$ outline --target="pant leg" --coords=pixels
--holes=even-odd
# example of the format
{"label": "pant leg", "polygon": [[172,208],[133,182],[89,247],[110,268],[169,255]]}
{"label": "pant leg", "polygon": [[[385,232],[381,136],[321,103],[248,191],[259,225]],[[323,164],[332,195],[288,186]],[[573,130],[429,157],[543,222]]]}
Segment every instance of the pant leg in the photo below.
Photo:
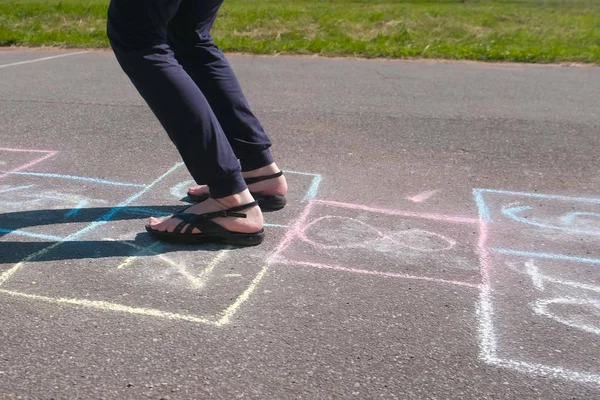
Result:
{"label": "pant leg", "polygon": [[210,32],[223,0],[183,0],[178,11],[168,26],[168,42],[171,46],[177,59],[206,97],[218,119],[236,155],[239,159],[243,171],[256,169],[271,164],[273,160],[270,150],[271,143],[262,126],[251,110],[233,70],[224,54],[213,41]]}
{"label": "pant leg", "polygon": [[192,176],[198,183],[208,184],[213,197],[224,197],[244,190],[246,185],[241,175],[241,167],[216,117],[202,92],[177,61],[167,42],[167,26],[177,11],[181,0],[111,0],[108,13],[107,33],[112,47],[121,66],[160,122],[175,145]]}

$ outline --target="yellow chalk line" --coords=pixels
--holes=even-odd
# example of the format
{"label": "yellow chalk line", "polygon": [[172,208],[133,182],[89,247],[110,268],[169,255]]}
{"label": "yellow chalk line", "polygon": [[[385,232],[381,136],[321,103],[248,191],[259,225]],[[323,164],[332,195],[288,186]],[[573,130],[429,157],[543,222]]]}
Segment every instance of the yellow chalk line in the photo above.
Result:
{"label": "yellow chalk line", "polygon": [[[46,302],[56,304],[67,304],[89,308],[99,309],[105,311],[113,311],[157,317],[175,320],[181,320],[218,326],[222,326],[230,323],[232,317],[255,290],[267,271],[267,266],[263,266],[259,273],[251,282],[244,292],[237,298],[235,302],[224,311],[220,313],[221,317],[218,321],[211,320],[204,318],[174,313],[165,312],[160,310],[126,306],[121,304],[102,301],[95,301],[67,298],[53,298],[45,296],[24,293],[2,289],[0,289],[0,293],[4,293],[16,297],[22,297]],[[10,269],[4,272],[0,277],[0,286],[20,269],[24,263],[43,255],[63,243],[59,242],[30,255]],[[231,249],[229,248],[221,251],[202,272],[201,276],[207,276]],[[125,243],[134,247],[139,248],[141,247],[129,243]],[[177,265],[172,261],[167,258],[168,262]]]}
{"label": "yellow chalk line", "polygon": [[121,304],[103,301],[96,301],[68,298],[56,298],[13,291],[4,289],[0,289],[0,293],[2,293],[17,297],[21,297],[56,304],[66,304],[89,308],[93,308],[105,311],[114,311],[163,318],[173,320],[180,320],[211,325],[219,327],[231,323],[231,319],[241,306],[255,290],[267,271],[268,267],[264,266],[246,289],[236,300],[236,301],[220,314],[221,318],[217,321],[212,320],[205,318],[175,313],[166,312],[154,309],[126,306]]}
{"label": "yellow chalk line", "polygon": [[131,264],[134,260],[138,258],[140,256],[129,256],[131,257],[127,257],[117,268],[118,269],[122,269],[126,267]]}
{"label": "yellow chalk line", "polygon": [[14,273],[18,271],[25,262],[26,261],[21,261],[8,270],[4,272],[0,275],[0,286],[11,277]]}
{"label": "yellow chalk line", "polygon": [[0,289],[0,293],[4,293],[13,296],[17,296],[57,304],[65,304],[98,309],[105,311],[115,311],[169,319],[174,320],[181,320],[219,326],[217,322],[209,319],[181,314],[166,312],[155,309],[142,308],[126,306],[121,304],[102,301],[95,301],[67,298],[53,298],[39,295],[29,294],[2,289]]}
{"label": "yellow chalk line", "polygon": [[[231,248],[229,246],[225,249],[219,251],[217,255],[197,277],[189,272],[184,265],[176,263],[164,254],[160,254],[152,250],[152,247],[157,247],[160,243],[156,243],[146,248],[127,242],[120,242],[122,243],[139,250],[143,253],[146,253],[152,256],[157,256],[166,263],[175,268],[178,272],[189,280],[193,289],[199,289],[205,286],[209,274],[213,271],[215,267],[225,256]],[[121,269],[131,264],[136,259],[140,257],[140,255],[132,256],[125,259],[116,269]],[[114,239],[107,238],[104,240],[115,241]]]}
{"label": "yellow chalk line", "polygon": [[206,267],[198,276],[198,279],[205,281],[206,277],[210,274],[211,274],[217,264],[222,261],[232,248],[233,247],[227,246],[226,248],[220,251],[217,255]]}
{"label": "yellow chalk line", "polygon": [[0,286],[4,284],[11,277],[26,263],[36,258],[45,254],[61,244],[63,242],[58,242],[38,251],[26,257],[16,264],[11,268],[0,275]]}
{"label": "yellow chalk line", "polygon": [[236,300],[233,304],[229,306],[226,310],[221,313],[222,317],[215,323],[216,326],[220,326],[228,324],[231,322],[231,318],[242,304],[245,302],[254,291],[263,277],[266,273],[268,267],[265,265],[260,271],[258,275],[253,279],[251,283],[248,287]]}
{"label": "yellow chalk line", "polygon": [[140,256],[129,256],[131,257],[127,257],[117,268],[118,269],[122,269],[126,267],[130,264],[137,258]]}

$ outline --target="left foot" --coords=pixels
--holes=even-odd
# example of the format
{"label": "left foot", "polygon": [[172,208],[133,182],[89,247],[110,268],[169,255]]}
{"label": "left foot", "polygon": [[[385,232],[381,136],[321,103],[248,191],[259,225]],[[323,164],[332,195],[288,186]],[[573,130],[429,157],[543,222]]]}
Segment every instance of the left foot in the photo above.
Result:
{"label": "left foot", "polygon": [[[278,195],[283,196],[287,194],[287,183],[284,175],[276,178],[254,183],[248,185],[248,189],[253,193],[259,193],[267,195]],[[280,170],[275,163],[273,163],[265,167],[250,171],[242,172],[242,176],[245,178],[250,178],[271,175],[279,172]],[[205,196],[209,194],[209,189],[207,185],[197,185],[190,187],[188,193],[194,196]]]}

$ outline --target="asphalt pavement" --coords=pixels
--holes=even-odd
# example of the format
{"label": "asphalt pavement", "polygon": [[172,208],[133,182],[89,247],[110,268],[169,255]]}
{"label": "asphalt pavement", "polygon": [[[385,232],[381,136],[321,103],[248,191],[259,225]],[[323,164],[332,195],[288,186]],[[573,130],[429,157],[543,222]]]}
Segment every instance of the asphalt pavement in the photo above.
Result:
{"label": "asphalt pavement", "polygon": [[262,245],[246,249],[215,245],[173,245],[154,241],[143,229],[149,215],[167,215],[185,204],[185,193],[191,179],[166,134],[119,67],[111,51],[0,50],[0,399],[202,399],[206,398],[307,399],[600,399],[600,113],[600,71],[599,67],[246,56],[232,54],[230,58],[251,105],[273,141],[273,153],[290,183],[289,205],[281,211],[265,213],[267,237]]}

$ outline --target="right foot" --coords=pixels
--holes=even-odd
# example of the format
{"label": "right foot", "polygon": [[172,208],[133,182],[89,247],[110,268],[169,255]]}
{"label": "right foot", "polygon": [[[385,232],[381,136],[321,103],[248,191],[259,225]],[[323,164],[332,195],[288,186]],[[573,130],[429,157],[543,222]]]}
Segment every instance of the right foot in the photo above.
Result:
{"label": "right foot", "polygon": [[[248,185],[248,189],[253,193],[268,195],[276,195],[283,196],[287,194],[287,183],[284,175],[279,177],[266,180]],[[270,175],[280,172],[279,168],[274,163],[264,167],[250,171],[242,172],[242,176],[245,178],[250,178]],[[194,196],[203,196],[209,193],[208,185],[196,185],[189,188],[189,192],[188,193]]]}

